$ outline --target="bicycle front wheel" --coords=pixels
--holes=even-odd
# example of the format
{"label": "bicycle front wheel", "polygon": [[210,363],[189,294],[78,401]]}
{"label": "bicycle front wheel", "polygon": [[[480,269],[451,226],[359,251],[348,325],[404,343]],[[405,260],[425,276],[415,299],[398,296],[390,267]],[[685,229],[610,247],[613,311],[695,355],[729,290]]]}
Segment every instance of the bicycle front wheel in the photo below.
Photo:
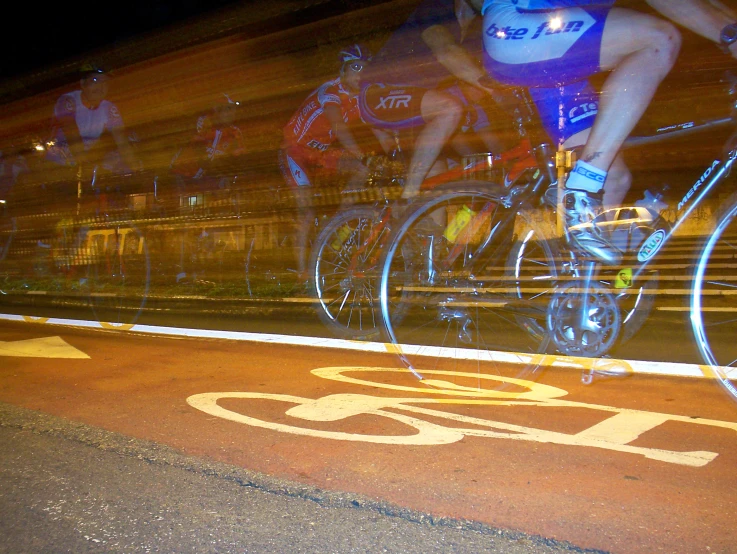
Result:
{"label": "bicycle front wheel", "polygon": [[370,207],[359,207],[340,213],[329,222],[319,235],[313,247],[310,264],[312,292],[317,302],[316,311],[321,320],[337,337],[356,340],[373,338],[378,335],[380,329],[377,286],[380,252],[389,231],[388,224],[380,219],[381,209]]}
{"label": "bicycle front wheel", "polygon": [[87,277],[87,284],[90,303],[96,319],[105,326],[120,328],[134,324],[140,316],[147,302],[150,280],[150,260],[146,243],[143,234],[135,227],[117,227],[113,233],[105,234],[90,234],[87,239],[87,250],[89,254]]}
{"label": "bicycle front wheel", "polygon": [[[533,293],[531,286],[538,280],[546,290],[555,286],[555,259],[546,239],[531,218],[504,207],[499,196],[484,187],[467,186],[440,194],[412,211],[400,225],[386,249],[381,268],[380,295],[382,321],[389,341],[395,344],[403,363],[421,379],[425,379],[424,372],[441,370],[464,376],[454,386],[481,388],[485,380],[469,384],[467,374],[472,373],[518,378],[534,376],[551,341],[544,321],[550,295]],[[517,260],[515,267],[509,267],[508,260]]]}
{"label": "bicycle front wheel", "polygon": [[737,345],[735,339],[737,329],[737,196],[719,218],[714,233],[706,240],[694,276],[690,313],[692,328],[697,346],[705,362],[731,398],[737,402]]}

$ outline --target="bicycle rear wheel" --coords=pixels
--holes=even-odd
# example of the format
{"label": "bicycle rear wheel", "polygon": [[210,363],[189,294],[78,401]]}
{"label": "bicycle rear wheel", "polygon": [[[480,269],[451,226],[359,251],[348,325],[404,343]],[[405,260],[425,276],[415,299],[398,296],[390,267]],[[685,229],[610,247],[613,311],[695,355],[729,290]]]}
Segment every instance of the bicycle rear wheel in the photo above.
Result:
{"label": "bicycle rear wheel", "polygon": [[704,360],[729,396],[737,401],[737,331],[737,197],[733,197],[731,203],[720,217],[713,233],[705,242],[694,276],[690,315],[693,331],[697,346]]}
{"label": "bicycle rear wheel", "polygon": [[15,218],[8,217],[0,219],[0,262],[2,262],[6,257],[9,251],[16,229],[16,225]]}
{"label": "bicycle rear wheel", "polygon": [[134,324],[140,316],[147,302],[150,280],[150,260],[144,235],[136,228],[119,226],[110,234],[95,234],[87,240],[87,250],[89,254],[87,277],[87,284],[90,303],[96,319],[105,326],[119,328]]}
{"label": "bicycle rear wheel", "polygon": [[339,338],[358,340],[379,336],[380,324],[377,282],[380,250],[389,232],[388,223],[380,220],[381,210],[373,207],[360,207],[347,210],[334,217],[320,233],[312,250],[310,264],[312,293],[317,302],[316,311],[322,322]]}
{"label": "bicycle rear wheel", "polygon": [[[380,298],[383,324],[388,340],[396,345],[402,362],[421,379],[425,379],[424,372],[441,370],[461,374],[473,373],[518,378],[534,376],[551,341],[544,325],[549,296],[532,294],[527,284],[542,274],[551,277],[543,284],[546,288],[555,286],[555,259],[544,235],[530,218],[504,207],[499,196],[486,185],[468,185],[440,194],[411,211],[398,228],[387,248],[381,266]],[[478,388],[490,381],[480,379],[471,384],[466,377],[460,377],[452,386]],[[458,233],[457,216],[465,208],[472,215],[468,223]],[[516,270],[508,266],[508,259],[516,255],[521,260]],[[528,237],[520,255],[520,237]]]}

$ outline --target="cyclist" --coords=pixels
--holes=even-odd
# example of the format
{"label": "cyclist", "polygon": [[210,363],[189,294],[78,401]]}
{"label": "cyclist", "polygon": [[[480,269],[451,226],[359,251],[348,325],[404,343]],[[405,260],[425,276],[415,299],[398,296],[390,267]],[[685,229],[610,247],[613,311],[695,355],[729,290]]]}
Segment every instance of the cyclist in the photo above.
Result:
{"label": "cyclist", "polygon": [[365,46],[354,44],[342,50],[338,55],[341,65],[339,77],[323,84],[310,94],[283,129],[283,143],[279,155],[279,166],[286,183],[296,194],[296,199],[301,212],[297,244],[299,254],[297,262],[301,279],[305,274],[308,236],[311,223],[314,219],[314,212],[309,197],[309,188],[313,186],[317,177],[336,177],[340,172],[350,175],[345,188],[349,189],[364,183],[367,175],[367,168],[362,162],[364,154],[351,128],[361,121],[357,97],[360,87],[362,73],[371,61],[371,54]]}
{"label": "cyclist", "polygon": [[[430,172],[445,145],[460,129],[476,120],[475,129],[480,129],[487,123],[483,110],[473,108],[468,110],[463,106],[478,99],[479,93],[489,92],[487,76],[480,61],[483,49],[480,38],[480,29],[472,29],[477,13],[467,0],[425,0],[390,38],[376,57],[364,81],[361,97],[361,109],[363,118],[375,128],[394,131],[415,130],[414,147],[402,196],[409,199],[417,194],[421,184]],[[443,84],[449,80],[460,82],[463,91],[455,87],[444,90]],[[484,137],[487,147],[497,148],[494,138],[488,134]],[[463,120],[466,113],[473,115],[470,121]]]}
{"label": "cyclist", "polygon": [[184,147],[180,148],[172,158],[170,169],[176,180],[179,193],[183,193],[190,185],[200,190],[225,187],[225,180],[235,177],[238,171],[237,157],[245,153],[242,130],[235,124],[240,104],[227,93],[220,93],[211,109],[197,118],[194,135]]}
{"label": "cyclist", "polygon": [[[81,70],[80,89],[61,95],[55,104],[53,114],[52,136],[45,157],[58,167],[72,169],[66,172],[62,171],[62,180],[76,182],[76,170],[80,165],[88,169],[98,166],[113,174],[120,175],[127,174],[139,169],[141,165],[134,153],[125,130],[123,120],[117,107],[107,99],[109,77],[102,68],[86,64]],[[109,136],[115,144],[110,144]]]}
{"label": "cyclist", "polygon": [[12,143],[10,149],[6,148],[0,149],[0,218],[8,208],[7,203],[12,196],[14,186],[20,177],[30,171],[29,166],[25,157],[22,153],[15,151]]}
{"label": "cyclist", "polygon": [[[496,81],[529,88],[548,132],[566,148],[584,145],[582,156],[570,173],[564,196],[567,223],[573,240],[585,251],[607,264],[617,264],[622,254],[593,226],[575,227],[579,223],[587,222],[605,207],[620,205],[630,185],[631,175],[618,151],[644,112],[662,81],[672,68],[680,48],[680,33],[671,23],[650,15],[614,6],[616,0],[487,0],[483,2],[485,67]],[[651,7],[673,21],[723,46],[730,55],[737,55],[737,27],[735,15],[715,0],[646,0]],[[610,71],[599,96],[586,79],[601,71]],[[483,0],[473,0],[478,7]]]}

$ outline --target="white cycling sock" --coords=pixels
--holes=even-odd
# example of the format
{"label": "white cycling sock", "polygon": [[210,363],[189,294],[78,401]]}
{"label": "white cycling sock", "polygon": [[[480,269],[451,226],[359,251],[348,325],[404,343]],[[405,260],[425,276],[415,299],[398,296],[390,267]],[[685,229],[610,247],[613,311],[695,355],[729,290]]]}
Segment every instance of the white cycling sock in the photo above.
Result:
{"label": "white cycling sock", "polygon": [[566,181],[565,188],[575,190],[584,191],[592,193],[598,193],[602,191],[607,175],[607,171],[602,170],[593,166],[585,161],[579,160],[571,171]]}

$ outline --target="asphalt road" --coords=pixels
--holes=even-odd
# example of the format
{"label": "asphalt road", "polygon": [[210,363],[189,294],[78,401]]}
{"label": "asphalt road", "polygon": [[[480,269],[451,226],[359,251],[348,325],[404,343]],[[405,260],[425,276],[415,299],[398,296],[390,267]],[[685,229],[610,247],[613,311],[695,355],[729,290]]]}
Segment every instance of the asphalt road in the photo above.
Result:
{"label": "asphalt road", "polygon": [[0,406],[0,532],[0,552],[199,552],[449,552],[549,553],[577,551],[570,546],[520,534],[451,521],[434,522],[425,514],[392,506],[349,493],[328,492],[235,467],[185,455],[167,447],[4,404]]}
{"label": "asphalt road", "polygon": [[[71,552],[90,548],[176,551],[454,551],[545,552],[571,548],[621,552],[733,552],[737,412],[715,384],[703,379],[667,377],[645,374],[583,387],[578,369],[554,368],[512,398],[441,386],[425,387],[397,365],[395,355],[324,347],[318,338],[303,344],[150,335],[5,321],[0,324],[0,391],[4,444],[2,509],[13,529],[24,529],[23,514],[28,513],[27,547],[5,546],[12,551],[57,551],[65,536]],[[236,506],[225,514],[219,506]]]}

